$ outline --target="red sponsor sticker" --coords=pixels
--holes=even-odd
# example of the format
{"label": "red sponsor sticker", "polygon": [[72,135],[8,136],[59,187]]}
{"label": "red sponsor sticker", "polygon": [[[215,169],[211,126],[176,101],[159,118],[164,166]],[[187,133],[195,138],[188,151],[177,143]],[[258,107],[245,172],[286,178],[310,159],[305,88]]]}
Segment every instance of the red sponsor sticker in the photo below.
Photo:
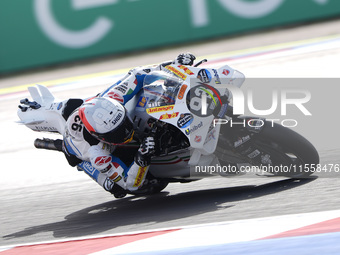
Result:
{"label": "red sponsor sticker", "polygon": [[230,72],[228,69],[224,69],[222,73],[227,76]]}
{"label": "red sponsor sticker", "polygon": [[99,166],[106,164],[112,161],[110,160],[112,159],[111,156],[99,156],[101,157],[97,157],[95,160],[95,164]]}
{"label": "red sponsor sticker", "polygon": [[119,94],[111,91],[111,92],[108,93],[107,96],[122,103],[124,102],[124,101],[123,97]]}
{"label": "red sponsor sticker", "polygon": [[172,66],[169,65],[169,66],[164,67],[169,70],[174,73],[174,74],[178,76],[184,80],[188,77],[187,76]]}
{"label": "red sponsor sticker", "polygon": [[198,143],[201,141],[202,137],[201,136],[197,136],[196,134],[194,141]]}
{"label": "red sponsor sticker", "polygon": [[179,65],[178,67],[183,70],[186,71],[184,72],[190,75],[194,75],[194,73],[187,67],[183,65]]}
{"label": "red sponsor sticker", "polygon": [[160,116],[160,120],[169,119],[177,117],[179,114],[179,112],[173,112],[175,113],[167,114],[167,113]]}

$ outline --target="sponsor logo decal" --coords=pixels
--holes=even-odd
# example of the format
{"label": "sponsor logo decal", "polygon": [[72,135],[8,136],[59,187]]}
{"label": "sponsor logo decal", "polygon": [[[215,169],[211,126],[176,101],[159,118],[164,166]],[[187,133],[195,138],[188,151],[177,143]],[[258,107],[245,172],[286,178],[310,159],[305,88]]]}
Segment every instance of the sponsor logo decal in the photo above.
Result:
{"label": "sponsor logo decal", "polygon": [[94,177],[94,173],[97,171],[96,168],[93,167],[90,162],[84,161],[79,165],[87,172],[87,173],[93,177]]}
{"label": "sponsor logo decal", "polygon": [[115,87],[114,88],[114,89],[119,91],[123,93],[124,95],[126,92],[128,87],[126,83],[124,83]]}
{"label": "sponsor logo decal", "polygon": [[101,166],[110,162],[111,162],[111,158],[112,160],[111,156],[100,156],[102,157],[97,157],[95,160],[95,164],[99,166]]}
{"label": "sponsor logo decal", "polygon": [[116,179],[112,180],[115,182],[119,182],[122,178],[123,177],[119,175]]}
{"label": "sponsor logo decal", "polygon": [[256,149],[256,150],[247,155],[249,158],[254,158],[259,155],[260,155],[260,151]]}
{"label": "sponsor logo decal", "polygon": [[184,84],[183,84],[181,88],[180,89],[180,90],[178,94],[178,99],[181,99],[179,100],[183,99],[184,95],[185,92],[188,86]]}
{"label": "sponsor logo decal", "polygon": [[270,155],[268,154],[261,156],[261,163],[266,164],[272,164],[272,162],[270,158]]}
{"label": "sponsor logo decal", "polygon": [[227,76],[228,76],[228,75],[230,72],[230,70],[226,69],[224,69],[222,73]]}
{"label": "sponsor logo decal", "polygon": [[121,103],[125,102],[124,101],[123,97],[119,94],[111,91],[111,92],[108,93],[107,96],[112,99],[113,99]]}
{"label": "sponsor logo decal", "polygon": [[212,77],[209,71],[205,69],[201,69],[198,73],[198,74],[197,78],[201,80],[204,83],[208,83],[210,82]]}
{"label": "sponsor logo decal", "polygon": [[172,66],[166,66],[165,68],[172,72],[176,75],[184,80],[188,77],[187,76]]}
{"label": "sponsor logo decal", "polygon": [[144,108],[145,107],[148,100],[149,99],[143,96],[141,97],[140,97],[139,101],[137,103],[136,107],[139,107]]}
{"label": "sponsor logo decal", "polygon": [[194,119],[192,114],[188,113],[184,113],[186,114],[181,114],[180,117],[177,122],[177,126],[180,128],[186,128],[192,123],[193,119]]}
{"label": "sponsor logo decal", "polygon": [[146,110],[148,114],[153,113],[161,112],[165,111],[169,111],[173,110],[174,106],[175,105],[169,105],[167,106],[163,106],[150,108],[146,109]]}
{"label": "sponsor logo decal", "polygon": [[112,164],[109,164],[105,169],[101,170],[102,173],[106,173],[112,168]]}
{"label": "sponsor logo decal", "polygon": [[119,120],[120,120],[123,115],[122,112],[119,112],[117,116],[113,119],[112,124],[115,125],[116,125]]}
{"label": "sponsor logo decal", "polygon": [[215,135],[216,131],[217,130],[213,129],[208,133],[208,135],[205,141],[205,144],[211,141],[212,140],[216,140],[216,139]]}
{"label": "sponsor logo decal", "polygon": [[139,187],[141,184],[144,176],[146,172],[147,167],[139,167],[139,168],[136,179],[135,178],[135,182],[133,186],[135,187]]}
{"label": "sponsor logo decal", "polygon": [[112,181],[113,180],[116,178],[117,178],[118,174],[119,173],[115,172],[109,177]]}
{"label": "sponsor logo decal", "polygon": [[58,130],[54,127],[39,126],[35,126],[35,129],[39,131],[43,131],[54,132],[58,132]]}
{"label": "sponsor logo decal", "polygon": [[148,105],[149,108],[156,107],[157,107],[161,106],[161,102],[158,102],[157,100],[157,102],[152,99],[152,100],[149,101],[147,105]]}
{"label": "sponsor logo decal", "polygon": [[63,104],[61,101],[57,107],[57,110],[60,110],[62,108]]}
{"label": "sponsor logo decal", "polygon": [[214,73],[215,77],[215,83],[217,84],[221,84],[220,78],[218,73],[216,69],[212,69]]}
{"label": "sponsor logo decal", "polygon": [[240,139],[234,142],[234,147],[236,148],[243,144],[249,140],[250,140],[250,136],[248,134],[247,136],[240,138],[238,138]]}
{"label": "sponsor logo decal", "polygon": [[110,179],[114,182],[117,182],[121,180],[122,179],[122,175],[121,177],[117,172],[115,172],[108,178]]}
{"label": "sponsor logo decal", "polygon": [[196,131],[203,126],[203,122],[202,121],[197,125],[196,125],[191,128],[186,129],[185,132],[187,135],[188,135]]}
{"label": "sponsor logo decal", "polygon": [[178,67],[183,70],[184,70],[185,73],[189,75],[194,75],[194,73],[187,67],[183,65],[179,65]]}
{"label": "sponsor logo decal", "polygon": [[194,142],[195,141],[197,143],[201,142],[202,138],[202,136],[195,136]]}
{"label": "sponsor logo decal", "polygon": [[175,118],[179,115],[179,112],[173,112],[175,113],[167,114],[168,113],[161,115],[159,119],[162,120],[168,119]]}
{"label": "sponsor logo decal", "polygon": [[191,88],[187,94],[186,99],[187,106],[191,113],[195,115],[203,117],[207,115],[212,115],[215,108],[218,104],[222,105],[222,101],[218,90],[207,84],[202,84]]}
{"label": "sponsor logo decal", "polygon": [[247,119],[247,129],[252,132],[258,133],[263,128],[264,124],[264,119]]}

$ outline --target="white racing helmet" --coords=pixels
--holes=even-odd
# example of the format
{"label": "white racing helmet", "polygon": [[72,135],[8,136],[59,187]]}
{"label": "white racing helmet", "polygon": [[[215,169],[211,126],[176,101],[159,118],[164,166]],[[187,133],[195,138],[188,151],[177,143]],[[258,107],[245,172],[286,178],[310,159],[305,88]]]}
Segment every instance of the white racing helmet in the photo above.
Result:
{"label": "white racing helmet", "polygon": [[126,110],[123,105],[113,99],[106,97],[97,97],[88,101],[82,105],[79,109],[79,115],[85,127],[90,134],[95,137],[99,140],[106,143],[113,144],[122,144],[131,141],[134,133],[133,126],[132,122],[128,116]]}

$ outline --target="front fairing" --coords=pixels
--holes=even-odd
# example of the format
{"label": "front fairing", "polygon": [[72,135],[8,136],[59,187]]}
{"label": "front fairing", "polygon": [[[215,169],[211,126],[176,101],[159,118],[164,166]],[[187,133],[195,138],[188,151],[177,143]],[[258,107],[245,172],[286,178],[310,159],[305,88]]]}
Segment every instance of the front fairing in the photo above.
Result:
{"label": "front fairing", "polygon": [[[164,71],[155,71],[150,73],[145,77],[144,84],[144,104],[146,113],[156,119],[171,124],[176,127],[188,138],[192,147],[199,150],[203,154],[210,154],[214,152],[217,144],[220,125],[213,126],[214,115],[212,114],[215,107],[221,103],[220,97],[228,93],[228,86],[240,87],[244,80],[244,75],[228,66],[224,66],[218,69],[203,68],[179,65],[171,65],[166,67]],[[203,94],[205,97],[206,101],[205,114],[202,111]]]}
{"label": "front fairing", "polygon": [[144,96],[147,100],[145,112],[154,118],[172,125],[182,132],[188,139],[190,141],[191,147],[198,148],[203,148],[209,129],[213,119],[213,116],[209,116],[203,117],[197,116],[190,111],[190,79],[184,80],[173,74],[163,71],[157,71],[146,76],[144,82]]}

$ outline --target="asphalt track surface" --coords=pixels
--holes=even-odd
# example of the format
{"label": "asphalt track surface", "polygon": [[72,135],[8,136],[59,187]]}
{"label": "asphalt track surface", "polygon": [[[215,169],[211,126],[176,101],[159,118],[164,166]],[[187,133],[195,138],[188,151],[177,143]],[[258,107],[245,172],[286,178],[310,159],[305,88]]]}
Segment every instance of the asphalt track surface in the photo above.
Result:
{"label": "asphalt track surface", "polygon": [[[1,161],[0,214],[0,246],[83,238],[90,236],[100,236],[126,232],[183,226],[198,224],[290,214],[340,209],[340,181],[339,177],[323,178],[321,174],[316,174],[315,178],[297,181],[283,178],[210,178],[187,184],[171,184],[160,194],[148,197],[128,197],[121,199],[116,199],[83,174],[68,166],[61,153],[36,150],[32,144],[34,139],[44,135],[33,132],[22,126],[13,125],[13,121],[17,120],[15,110],[19,97],[13,96],[0,101],[2,130],[2,142],[0,152]],[[266,59],[258,58],[230,65],[252,76],[258,74],[263,76],[274,75],[274,71],[284,66],[286,76],[314,77],[317,69],[319,77],[340,77],[334,65],[340,54],[340,47],[290,56]],[[322,164],[340,164],[339,134],[332,129],[328,133],[324,130],[313,135],[319,136],[326,132],[323,144],[316,140]],[[279,32],[273,32],[261,35],[264,40],[274,33],[284,43],[287,39],[287,34],[301,35],[301,31],[305,31],[310,38],[338,33],[332,25],[339,25],[331,22],[304,29],[296,28]],[[227,51],[229,49],[216,49],[214,53],[207,45],[201,44],[185,48],[199,56]],[[12,79],[13,86],[34,82],[40,74],[26,76],[28,82],[23,82],[25,75]],[[150,53],[149,57],[138,56],[138,64],[149,64],[161,61],[150,57],[156,53]],[[56,79],[59,70],[41,73],[42,81]],[[77,90],[61,91],[55,93],[62,98],[80,94]],[[250,37],[240,37],[240,47],[251,48]],[[88,87],[80,92],[85,95],[98,92],[99,87]],[[184,49],[178,48],[166,53],[173,56]],[[12,80],[8,79],[0,82],[3,89]],[[315,137],[306,131],[306,136],[313,142]],[[134,62],[130,62],[124,68],[132,67]],[[80,75],[77,70],[72,76]],[[299,67],[298,75],[295,71]]]}

